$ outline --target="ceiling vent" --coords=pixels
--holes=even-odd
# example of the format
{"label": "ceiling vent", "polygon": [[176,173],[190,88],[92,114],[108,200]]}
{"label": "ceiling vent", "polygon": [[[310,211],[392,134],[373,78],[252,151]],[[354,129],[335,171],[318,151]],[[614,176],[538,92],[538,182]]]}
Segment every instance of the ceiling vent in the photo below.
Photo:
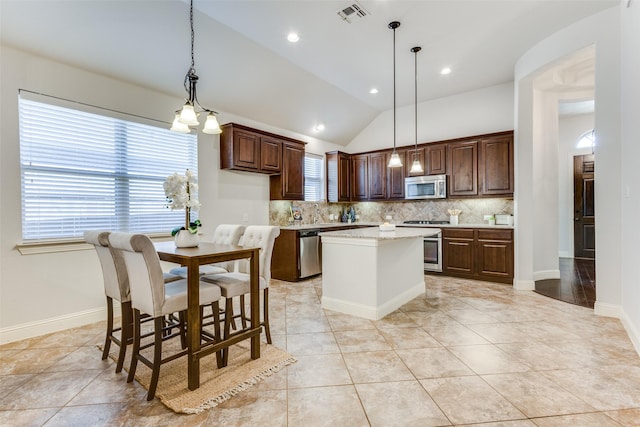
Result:
{"label": "ceiling vent", "polygon": [[340,18],[344,21],[348,23],[352,23],[357,21],[371,14],[365,10],[361,5],[355,2],[347,7],[341,10],[337,13]]}

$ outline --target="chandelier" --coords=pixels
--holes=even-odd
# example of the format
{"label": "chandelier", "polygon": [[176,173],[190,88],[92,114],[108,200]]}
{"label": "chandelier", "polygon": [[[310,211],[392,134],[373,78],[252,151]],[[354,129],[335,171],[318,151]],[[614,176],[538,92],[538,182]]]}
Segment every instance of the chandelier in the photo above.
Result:
{"label": "chandelier", "polygon": [[[184,87],[188,95],[184,106],[180,109],[176,111],[175,117],[170,130],[182,133],[191,133],[190,127],[197,126],[200,124],[198,120],[198,114],[203,112],[207,113],[205,123],[202,132],[208,134],[220,134],[221,130],[216,117],[217,112],[202,106],[197,99],[196,86],[199,78],[195,71],[194,48],[194,30],[193,7],[193,0],[190,0],[190,7],[191,50],[191,65],[184,79]],[[199,111],[195,110],[199,107]]]}

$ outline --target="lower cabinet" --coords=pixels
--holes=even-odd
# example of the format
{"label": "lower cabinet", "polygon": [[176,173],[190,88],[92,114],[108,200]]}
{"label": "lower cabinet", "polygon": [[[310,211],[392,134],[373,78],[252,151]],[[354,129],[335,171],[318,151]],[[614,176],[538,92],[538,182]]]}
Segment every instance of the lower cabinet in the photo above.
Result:
{"label": "lower cabinet", "polygon": [[443,244],[443,271],[445,275],[504,283],[512,283],[514,272],[514,254],[513,229],[473,228],[442,228]]}

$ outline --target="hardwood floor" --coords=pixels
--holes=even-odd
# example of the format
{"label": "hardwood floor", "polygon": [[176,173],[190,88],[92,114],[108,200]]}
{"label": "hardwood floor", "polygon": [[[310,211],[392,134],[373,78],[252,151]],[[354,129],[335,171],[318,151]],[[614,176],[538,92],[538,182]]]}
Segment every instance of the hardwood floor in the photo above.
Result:
{"label": "hardwood floor", "polygon": [[581,306],[590,308],[594,307],[596,297],[595,288],[596,290],[595,260],[566,258],[560,258],[559,266],[561,277],[560,279],[551,279],[535,281],[535,292],[556,299]]}

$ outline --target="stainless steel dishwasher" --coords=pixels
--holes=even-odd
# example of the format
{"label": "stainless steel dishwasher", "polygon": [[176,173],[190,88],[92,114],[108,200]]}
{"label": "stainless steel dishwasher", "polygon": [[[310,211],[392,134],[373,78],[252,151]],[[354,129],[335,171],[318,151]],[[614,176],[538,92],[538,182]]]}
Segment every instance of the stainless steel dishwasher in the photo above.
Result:
{"label": "stainless steel dishwasher", "polygon": [[303,278],[315,275],[321,273],[322,268],[320,238],[318,235],[318,230],[306,230],[299,232],[299,248],[300,270],[300,278]]}

